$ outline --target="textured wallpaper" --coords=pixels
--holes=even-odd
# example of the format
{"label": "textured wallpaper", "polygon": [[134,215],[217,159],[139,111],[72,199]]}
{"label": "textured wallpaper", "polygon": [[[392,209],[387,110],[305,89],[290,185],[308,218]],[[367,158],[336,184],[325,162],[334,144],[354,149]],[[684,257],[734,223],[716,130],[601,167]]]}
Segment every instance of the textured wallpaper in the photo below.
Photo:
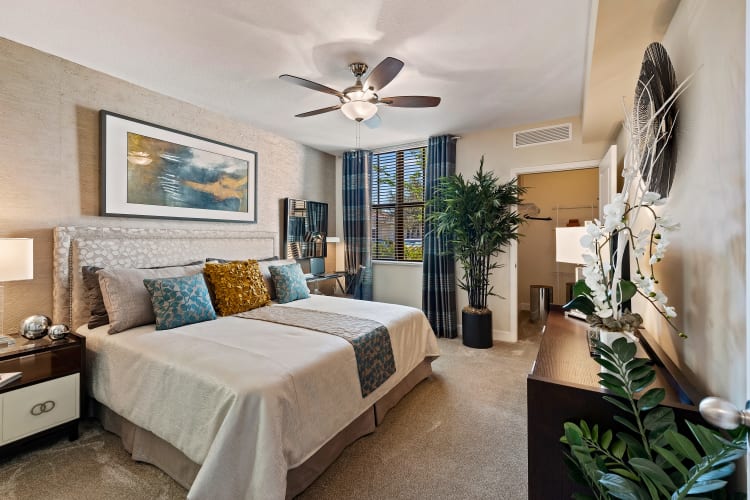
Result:
{"label": "textured wallpaper", "polygon": [[[165,227],[267,231],[281,232],[282,199],[286,197],[305,198],[329,203],[329,227],[335,227],[335,174],[334,157],[285,138],[22,45],[0,38],[0,201],[0,237],[33,237],[35,250],[35,280],[6,283],[4,330],[16,332],[21,318],[33,313],[52,314],[52,228],[61,225],[122,225],[130,227]],[[99,113],[100,108],[255,151],[258,155],[258,224],[244,224],[99,217]]]}

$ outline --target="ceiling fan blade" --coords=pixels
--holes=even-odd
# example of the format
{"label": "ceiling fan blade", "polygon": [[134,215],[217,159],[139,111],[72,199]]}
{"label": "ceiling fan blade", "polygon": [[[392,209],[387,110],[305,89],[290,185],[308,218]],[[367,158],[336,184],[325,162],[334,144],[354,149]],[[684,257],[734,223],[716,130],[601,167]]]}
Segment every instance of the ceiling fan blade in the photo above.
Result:
{"label": "ceiling fan blade", "polygon": [[338,110],[341,106],[341,104],[337,104],[339,105],[332,106],[311,111],[295,115],[295,117],[307,117],[316,115],[332,111]]}
{"label": "ceiling fan blade", "polygon": [[283,74],[278,77],[282,80],[294,84],[305,87],[309,89],[341,97],[344,95],[339,91],[334,89],[312,81],[302,78],[287,74]]}
{"label": "ceiling fan blade", "polygon": [[381,98],[379,102],[386,105],[394,107],[420,108],[423,107],[434,107],[439,105],[441,101],[441,97],[423,96],[398,96],[394,97]]}
{"label": "ceiling fan blade", "polygon": [[381,125],[382,121],[380,115],[376,113],[373,117],[363,122],[368,128],[373,129],[377,128]]}
{"label": "ceiling fan blade", "polygon": [[365,89],[372,87],[374,91],[378,91],[390,83],[394,79],[404,66],[403,62],[392,57],[387,57],[377,65],[370,73],[364,85]]}

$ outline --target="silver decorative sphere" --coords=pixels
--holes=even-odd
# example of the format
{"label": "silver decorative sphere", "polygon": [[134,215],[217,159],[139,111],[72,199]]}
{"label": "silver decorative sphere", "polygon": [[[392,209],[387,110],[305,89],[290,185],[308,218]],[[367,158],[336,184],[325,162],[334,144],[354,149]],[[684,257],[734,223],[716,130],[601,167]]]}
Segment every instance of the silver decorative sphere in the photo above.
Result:
{"label": "silver decorative sphere", "polygon": [[700,413],[706,421],[719,428],[730,430],[735,429],[741,425],[750,425],[750,412],[746,411],[741,411],[732,403],[717,397],[707,397],[702,400],[699,405],[699,409]]}
{"label": "silver decorative sphere", "polygon": [[49,326],[51,325],[51,319],[43,315],[33,315],[26,318],[21,322],[20,331],[22,336],[28,339],[37,339],[43,337],[47,334]]}
{"label": "silver decorative sphere", "polygon": [[48,335],[51,340],[57,340],[65,338],[70,332],[69,326],[62,324],[56,324],[58,325],[53,325],[49,327],[48,331]]}

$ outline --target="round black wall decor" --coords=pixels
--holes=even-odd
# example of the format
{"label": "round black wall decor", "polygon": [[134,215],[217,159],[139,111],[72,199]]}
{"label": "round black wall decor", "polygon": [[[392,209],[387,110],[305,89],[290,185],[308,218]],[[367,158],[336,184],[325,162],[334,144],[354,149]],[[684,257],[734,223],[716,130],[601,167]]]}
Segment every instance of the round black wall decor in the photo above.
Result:
{"label": "round black wall decor", "polygon": [[654,157],[654,163],[650,183],[648,179],[648,165],[653,159],[648,155],[644,155],[641,165],[641,171],[649,191],[657,192],[663,197],[667,196],[671,188],[676,165],[677,104],[673,103],[663,114],[660,128],[658,118],[652,127],[647,128],[648,121],[654,113],[660,109],[674,92],[676,87],[676,78],[674,69],[666,50],[659,42],[653,42],[646,48],[635,93],[633,119],[641,134],[642,143],[655,143],[656,147],[649,149]]}

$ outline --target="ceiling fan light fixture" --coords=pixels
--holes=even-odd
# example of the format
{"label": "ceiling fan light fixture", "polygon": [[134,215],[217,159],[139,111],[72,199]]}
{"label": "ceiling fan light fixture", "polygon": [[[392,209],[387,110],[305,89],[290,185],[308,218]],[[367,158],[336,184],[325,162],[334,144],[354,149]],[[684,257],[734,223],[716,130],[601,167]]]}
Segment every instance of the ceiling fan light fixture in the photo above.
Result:
{"label": "ceiling fan light fixture", "polygon": [[363,100],[354,100],[344,103],[340,108],[346,117],[352,120],[359,121],[366,121],[373,117],[377,112],[377,106],[371,102]]}

